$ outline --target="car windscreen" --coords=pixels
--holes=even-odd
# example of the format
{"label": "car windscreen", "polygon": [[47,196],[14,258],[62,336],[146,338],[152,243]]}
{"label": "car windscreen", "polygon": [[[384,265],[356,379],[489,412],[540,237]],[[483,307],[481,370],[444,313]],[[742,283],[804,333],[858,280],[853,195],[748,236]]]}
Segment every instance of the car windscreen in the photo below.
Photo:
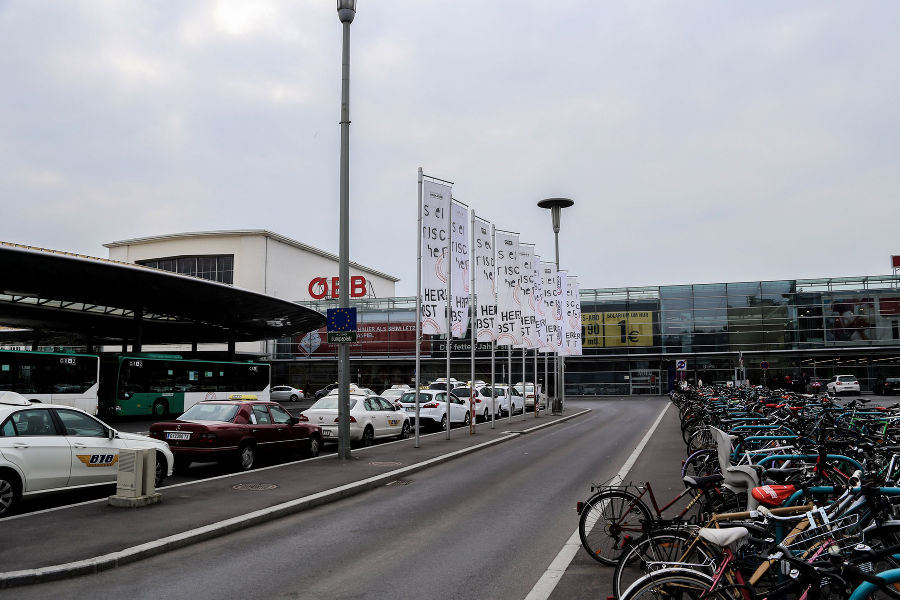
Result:
{"label": "car windscreen", "polygon": [[451,391],[451,393],[459,397],[464,398],[469,398],[472,394],[471,388],[461,387],[460,388],[456,388]]}
{"label": "car windscreen", "polygon": [[[326,409],[338,410],[339,395],[335,394],[336,395],[329,395],[322,398],[317,401],[311,406],[309,410]],[[351,397],[349,400],[349,406],[351,409],[356,405],[357,399]]]}
{"label": "car windscreen", "polygon": [[[416,401],[416,391],[405,393],[400,399],[400,403],[405,403],[414,404]],[[419,392],[419,400],[421,404],[428,401],[434,396],[423,392]]]}
{"label": "car windscreen", "polygon": [[207,421],[230,422],[234,419],[240,407],[235,404],[216,404],[198,403],[187,410],[179,419],[184,420]]}

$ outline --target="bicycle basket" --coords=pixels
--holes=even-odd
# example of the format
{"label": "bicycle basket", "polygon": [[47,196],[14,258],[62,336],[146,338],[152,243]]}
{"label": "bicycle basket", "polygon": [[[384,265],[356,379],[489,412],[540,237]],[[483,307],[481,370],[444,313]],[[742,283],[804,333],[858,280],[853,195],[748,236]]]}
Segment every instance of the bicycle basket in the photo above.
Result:
{"label": "bicycle basket", "polygon": [[789,535],[785,540],[784,546],[791,551],[793,555],[804,558],[811,557],[824,551],[831,553],[843,553],[850,550],[860,542],[862,533],[858,525],[859,515],[855,514],[824,521],[822,513],[814,512],[806,513],[806,517],[814,525],[796,534]]}

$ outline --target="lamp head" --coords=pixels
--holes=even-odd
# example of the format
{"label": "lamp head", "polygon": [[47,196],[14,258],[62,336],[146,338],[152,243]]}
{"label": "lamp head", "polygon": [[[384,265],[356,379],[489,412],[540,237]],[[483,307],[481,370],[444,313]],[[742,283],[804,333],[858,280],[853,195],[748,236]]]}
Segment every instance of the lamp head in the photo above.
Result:
{"label": "lamp head", "polygon": [[356,0],[337,0],[337,9],[340,21],[343,23],[351,23],[354,18],[356,10]]}
{"label": "lamp head", "polygon": [[560,229],[560,217],[561,209],[569,207],[575,204],[573,200],[566,198],[548,198],[538,202],[537,205],[541,208],[550,209],[551,211],[552,222],[554,233],[559,233]]}

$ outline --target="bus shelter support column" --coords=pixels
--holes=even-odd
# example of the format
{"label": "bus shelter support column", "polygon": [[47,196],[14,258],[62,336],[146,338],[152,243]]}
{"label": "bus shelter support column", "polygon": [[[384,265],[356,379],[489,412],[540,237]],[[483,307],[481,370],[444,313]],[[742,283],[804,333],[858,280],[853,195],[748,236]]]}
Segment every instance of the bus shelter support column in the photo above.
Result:
{"label": "bus shelter support column", "polygon": [[235,359],[236,347],[236,343],[234,339],[230,339],[228,342],[228,347],[227,352],[229,361],[234,361]]}
{"label": "bus shelter support column", "polygon": [[143,307],[139,307],[134,310],[134,326],[135,332],[133,346],[133,352],[141,352],[142,348],[143,320]]}

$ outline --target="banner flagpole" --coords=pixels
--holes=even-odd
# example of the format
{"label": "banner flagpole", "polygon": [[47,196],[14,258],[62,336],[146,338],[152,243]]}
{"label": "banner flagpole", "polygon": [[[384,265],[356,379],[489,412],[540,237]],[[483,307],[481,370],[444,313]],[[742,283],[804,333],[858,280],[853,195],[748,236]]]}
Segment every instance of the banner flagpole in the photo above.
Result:
{"label": "banner flagpole", "polygon": [[[495,314],[495,322],[491,346],[491,429],[495,429],[495,417],[497,410],[495,370],[495,360],[497,331],[496,320],[499,316]],[[494,290],[494,305],[496,309],[498,300],[497,293],[496,252],[496,227],[491,223],[491,242],[494,261],[493,260]]]}
{"label": "banner flagpole", "polygon": [[527,396],[526,373],[526,369],[527,359],[526,361],[527,348],[523,346],[522,351],[522,382],[523,388],[522,392],[523,398],[523,421],[526,420],[526,406]]}
{"label": "banner flagpole", "polygon": [[418,171],[418,208],[417,283],[416,308],[416,336],[415,369],[415,447],[419,448],[419,434],[420,400],[421,374],[420,376],[422,335],[421,314],[422,282],[422,237],[423,217],[422,213],[423,195],[423,169],[419,166]]}
{"label": "banner flagpole", "polygon": [[447,327],[446,340],[446,380],[445,385],[446,397],[446,439],[450,440],[451,418],[450,411],[451,371],[452,321],[452,305],[451,286],[453,270],[452,259],[452,221],[453,200],[451,196],[448,206],[448,213],[447,217],[449,225],[448,230],[445,259],[447,267],[446,298],[447,302],[446,315],[446,323]]}
{"label": "banner flagpole", "polygon": [[550,353],[545,353],[544,356],[545,357],[544,364],[544,380],[545,394],[547,398],[549,406],[550,401],[549,388],[548,355]]}
{"label": "banner flagpole", "polygon": [[538,418],[539,404],[538,379],[538,350],[536,347],[534,354],[534,384],[535,406],[534,410],[535,418]]}
{"label": "banner flagpole", "polygon": [[513,396],[512,373],[512,342],[508,346],[508,367],[507,372],[509,376],[507,381],[508,391],[509,412],[508,417],[508,424],[511,424],[512,420],[512,414],[514,409]]}
{"label": "banner flagpole", "polygon": [[477,340],[477,331],[476,326],[477,320],[477,311],[475,281],[476,263],[475,236],[475,212],[473,209],[470,216],[470,287],[470,306],[471,350],[471,367],[470,390],[469,408],[470,416],[470,434],[474,434],[476,430],[475,400],[477,393],[475,382],[475,352]]}

